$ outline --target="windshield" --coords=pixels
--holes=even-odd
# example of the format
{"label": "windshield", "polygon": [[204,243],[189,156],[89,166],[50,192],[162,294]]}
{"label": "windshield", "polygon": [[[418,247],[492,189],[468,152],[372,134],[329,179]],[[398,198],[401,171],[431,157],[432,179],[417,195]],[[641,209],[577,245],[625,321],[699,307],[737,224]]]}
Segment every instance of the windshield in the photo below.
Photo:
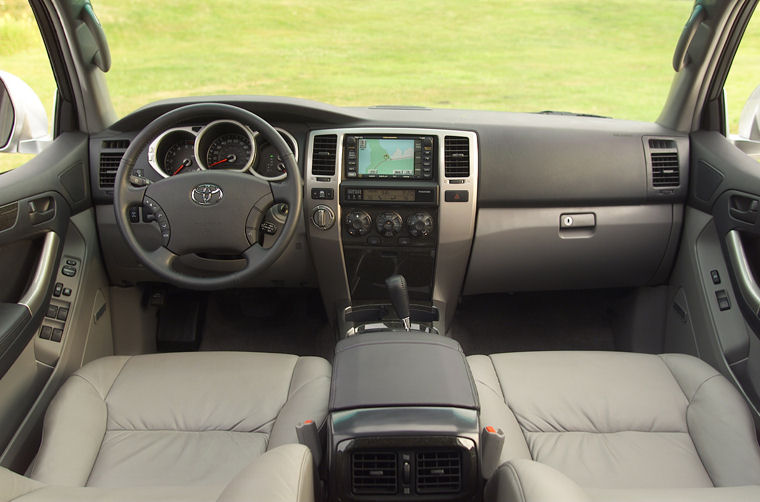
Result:
{"label": "windshield", "polygon": [[637,1],[539,0],[511,1],[344,1],[317,2],[310,0],[249,1],[167,0],[93,0],[93,5],[107,32],[114,63],[106,79],[119,116],[158,99],[195,95],[252,94],[305,98],[342,106],[407,105],[448,108],[524,111],[556,110],[653,121],[658,117],[674,74],[670,65],[675,44],[693,3],[689,1],[641,0]]}

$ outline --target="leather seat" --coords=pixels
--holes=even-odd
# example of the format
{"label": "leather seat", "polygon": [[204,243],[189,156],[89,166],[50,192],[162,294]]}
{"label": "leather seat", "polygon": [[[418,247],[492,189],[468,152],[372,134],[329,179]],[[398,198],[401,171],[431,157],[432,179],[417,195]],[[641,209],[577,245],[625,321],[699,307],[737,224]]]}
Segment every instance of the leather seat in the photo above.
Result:
{"label": "leather seat", "polygon": [[[93,362],[80,369],[61,388],[46,413],[41,448],[27,475],[39,485],[13,481],[26,487],[19,494],[45,486],[98,488],[81,497],[97,499],[98,493],[127,493],[122,490],[137,490],[141,498],[167,499],[216,500],[239,472],[247,479],[259,478],[256,494],[266,493],[265,483],[275,484],[276,500],[313,500],[311,456],[309,450],[297,444],[295,425],[309,418],[320,424],[326,418],[331,369],[328,362],[320,358],[278,354],[218,352],[214,353],[182,353],[108,357]],[[238,479],[227,492],[238,492],[248,481]],[[269,473],[262,478],[256,470]]]}
{"label": "leather seat", "polygon": [[725,500],[760,500],[760,452],[751,415],[742,396],[722,375],[697,358],[685,355],[654,355],[602,352],[537,352],[471,356],[468,360],[477,386],[481,408],[481,423],[503,429],[506,437],[499,463],[505,464],[488,481],[485,500]]}

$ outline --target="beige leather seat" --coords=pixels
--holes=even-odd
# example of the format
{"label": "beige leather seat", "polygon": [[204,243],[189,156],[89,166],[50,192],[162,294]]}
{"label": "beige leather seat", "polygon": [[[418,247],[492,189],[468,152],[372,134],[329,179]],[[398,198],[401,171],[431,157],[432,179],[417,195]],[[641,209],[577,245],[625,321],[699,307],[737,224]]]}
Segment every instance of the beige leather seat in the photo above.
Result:
{"label": "beige leather seat", "polygon": [[[326,418],[331,369],[328,362],[320,358],[277,354],[221,353],[182,353],[102,358],[81,368],[64,384],[46,412],[41,448],[27,475],[35,482],[4,472],[0,492],[13,484],[17,496],[27,494],[19,500],[34,500],[53,489],[52,499],[65,499],[68,492],[75,498],[97,500],[106,493],[108,499],[141,500],[216,500],[226,488],[229,501],[237,493],[253,490],[257,497],[268,494],[268,500],[313,500],[311,455],[306,448],[297,444],[295,425],[309,418],[320,424]],[[63,491],[58,487],[81,487]],[[240,477],[228,487],[238,473]]]}
{"label": "beige leather seat", "polygon": [[601,352],[537,352],[468,357],[479,394],[482,424],[501,428],[506,436],[500,462],[506,463],[488,480],[486,501],[537,500],[591,501],[760,500],[760,454],[754,425],[745,401],[727,379],[699,359],[685,355],[653,355]]}

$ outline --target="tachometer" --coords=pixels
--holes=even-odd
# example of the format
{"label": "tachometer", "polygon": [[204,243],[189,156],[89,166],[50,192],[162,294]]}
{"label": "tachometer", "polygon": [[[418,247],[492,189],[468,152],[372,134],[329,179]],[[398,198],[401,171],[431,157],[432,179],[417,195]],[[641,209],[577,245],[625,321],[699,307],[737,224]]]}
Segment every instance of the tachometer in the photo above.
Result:
{"label": "tachometer", "polygon": [[[256,161],[251,169],[252,174],[269,181],[277,181],[283,179],[287,176],[285,165],[278,151],[259,133],[256,138],[259,145]],[[283,129],[279,128],[275,128],[288,145],[295,158],[298,163],[298,145],[296,140],[290,133]]]}
{"label": "tachometer", "polygon": [[166,152],[163,166],[166,173],[172,176],[179,174],[199,170],[198,164],[195,160],[194,149],[194,139],[185,139],[178,143],[172,144]]}

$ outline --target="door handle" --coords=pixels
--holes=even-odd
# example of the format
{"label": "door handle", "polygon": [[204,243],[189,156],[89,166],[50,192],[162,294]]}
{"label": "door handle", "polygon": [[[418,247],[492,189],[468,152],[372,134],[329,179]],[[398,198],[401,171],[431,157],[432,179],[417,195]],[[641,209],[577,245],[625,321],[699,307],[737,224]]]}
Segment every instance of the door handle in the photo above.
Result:
{"label": "door handle", "polygon": [[752,274],[751,269],[742,245],[740,235],[737,230],[730,230],[727,235],[727,248],[731,265],[738,281],[739,289],[743,298],[756,317],[760,317],[760,290]]}
{"label": "door handle", "polygon": [[50,231],[46,234],[40,258],[34,275],[31,283],[18,303],[26,307],[30,314],[33,316],[42,308],[47,292],[55,271],[55,263],[60,243],[60,239],[55,232]]}
{"label": "door handle", "polygon": [[43,222],[51,220],[55,215],[55,200],[50,196],[44,196],[46,197],[41,197],[28,202],[28,211],[31,224],[36,225]]}

